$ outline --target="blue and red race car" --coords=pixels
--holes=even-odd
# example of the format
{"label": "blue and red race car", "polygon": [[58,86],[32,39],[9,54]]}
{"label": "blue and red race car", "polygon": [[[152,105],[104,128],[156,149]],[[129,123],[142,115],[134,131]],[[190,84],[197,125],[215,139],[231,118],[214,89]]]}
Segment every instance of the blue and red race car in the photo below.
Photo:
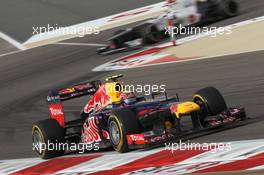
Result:
{"label": "blue and red race car", "polygon": [[[47,145],[52,144],[62,145],[67,144],[84,144],[94,146],[101,148],[113,147],[116,151],[123,153],[135,149],[147,147],[163,143],[171,140],[180,139],[201,133],[207,133],[214,132],[222,128],[237,126],[247,119],[244,108],[228,108],[223,97],[217,89],[213,87],[204,88],[194,93],[192,101],[179,102],[178,94],[173,97],[168,97],[166,92],[162,93],[153,93],[151,99],[144,96],[137,96],[131,92],[124,92],[122,87],[125,86],[117,80],[123,75],[117,75],[107,78],[106,82],[96,81],[92,81],[71,87],[51,92],[47,97],[50,118],[34,123],[32,129],[32,136],[34,149],[40,157],[47,159],[65,154],[66,149],[56,149],[53,145],[53,149],[49,149]],[[66,121],[65,115],[62,103],[64,101],[83,96],[90,95],[90,99],[83,109],[78,119],[71,121]]]}

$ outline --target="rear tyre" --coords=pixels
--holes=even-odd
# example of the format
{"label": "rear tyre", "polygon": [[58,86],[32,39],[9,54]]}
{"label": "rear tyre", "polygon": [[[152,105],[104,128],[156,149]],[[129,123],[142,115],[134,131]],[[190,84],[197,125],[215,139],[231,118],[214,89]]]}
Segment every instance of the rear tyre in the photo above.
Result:
{"label": "rear tyre", "polygon": [[147,24],[143,25],[140,31],[141,35],[143,39],[143,42],[147,44],[154,44],[161,41],[163,38],[162,32],[160,32],[156,26],[152,24]]}
{"label": "rear tyre", "polygon": [[193,97],[193,101],[198,104],[201,108],[202,113],[206,116],[212,116],[217,115],[227,109],[227,106],[225,101],[223,97],[219,91],[216,88],[212,87],[207,87],[196,92]]}
{"label": "rear tyre", "polygon": [[140,133],[141,131],[139,122],[135,113],[129,109],[123,109],[119,110],[113,111],[108,120],[108,128],[110,137],[110,141],[112,145],[115,150],[121,153],[128,152],[129,150],[126,135],[129,134],[133,134]]}
{"label": "rear tyre", "polygon": [[47,119],[34,123],[32,129],[32,133],[33,149],[41,158],[45,159],[49,159],[55,157],[60,156],[64,154],[64,149],[60,148],[58,148],[59,144],[63,144],[65,143],[64,134],[64,130],[55,119]]}
{"label": "rear tyre", "polygon": [[233,17],[237,15],[238,15],[239,11],[239,4],[234,0],[219,0],[219,8],[221,16],[226,17],[224,18]]}

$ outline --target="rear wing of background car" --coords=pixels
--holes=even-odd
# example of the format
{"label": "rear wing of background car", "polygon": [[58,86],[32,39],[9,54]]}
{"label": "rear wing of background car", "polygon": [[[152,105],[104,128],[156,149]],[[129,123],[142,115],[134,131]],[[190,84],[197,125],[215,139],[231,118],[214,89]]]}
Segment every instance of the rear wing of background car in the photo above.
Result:
{"label": "rear wing of background car", "polygon": [[61,126],[65,126],[65,115],[63,107],[62,102],[65,101],[76,98],[81,97],[87,95],[92,95],[96,92],[98,88],[101,83],[99,79],[95,81],[82,83],[82,84],[75,85],[71,87],[66,88],[55,91],[51,91],[48,95],[46,100],[47,100],[50,117],[51,118],[57,120],[58,122]]}

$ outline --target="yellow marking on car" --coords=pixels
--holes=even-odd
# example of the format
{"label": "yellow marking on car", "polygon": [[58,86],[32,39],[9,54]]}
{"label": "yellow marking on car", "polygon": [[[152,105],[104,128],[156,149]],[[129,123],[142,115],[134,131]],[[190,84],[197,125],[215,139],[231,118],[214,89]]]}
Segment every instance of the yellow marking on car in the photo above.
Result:
{"label": "yellow marking on car", "polygon": [[180,118],[181,115],[186,115],[191,113],[192,112],[198,111],[200,110],[200,106],[197,104],[193,102],[186,102],[178,104],[177,109],[177,111],[175,113],[177,118]]}

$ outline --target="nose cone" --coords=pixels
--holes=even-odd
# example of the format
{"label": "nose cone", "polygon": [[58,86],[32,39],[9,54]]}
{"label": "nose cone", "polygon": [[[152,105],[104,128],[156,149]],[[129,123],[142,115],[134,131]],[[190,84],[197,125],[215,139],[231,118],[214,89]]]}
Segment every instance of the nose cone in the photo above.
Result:
{"label": "nose cone", "polygon": [[184,102],[182,103],[181,103],[174,105],[170,107],[171,111],[171,112],[175,113],[177,118],[180,118],[180,116],[185,115],[187,115],[191,113],[192,112],[198,111],[200,110],[200,106],[197,104],[193,102]]}

